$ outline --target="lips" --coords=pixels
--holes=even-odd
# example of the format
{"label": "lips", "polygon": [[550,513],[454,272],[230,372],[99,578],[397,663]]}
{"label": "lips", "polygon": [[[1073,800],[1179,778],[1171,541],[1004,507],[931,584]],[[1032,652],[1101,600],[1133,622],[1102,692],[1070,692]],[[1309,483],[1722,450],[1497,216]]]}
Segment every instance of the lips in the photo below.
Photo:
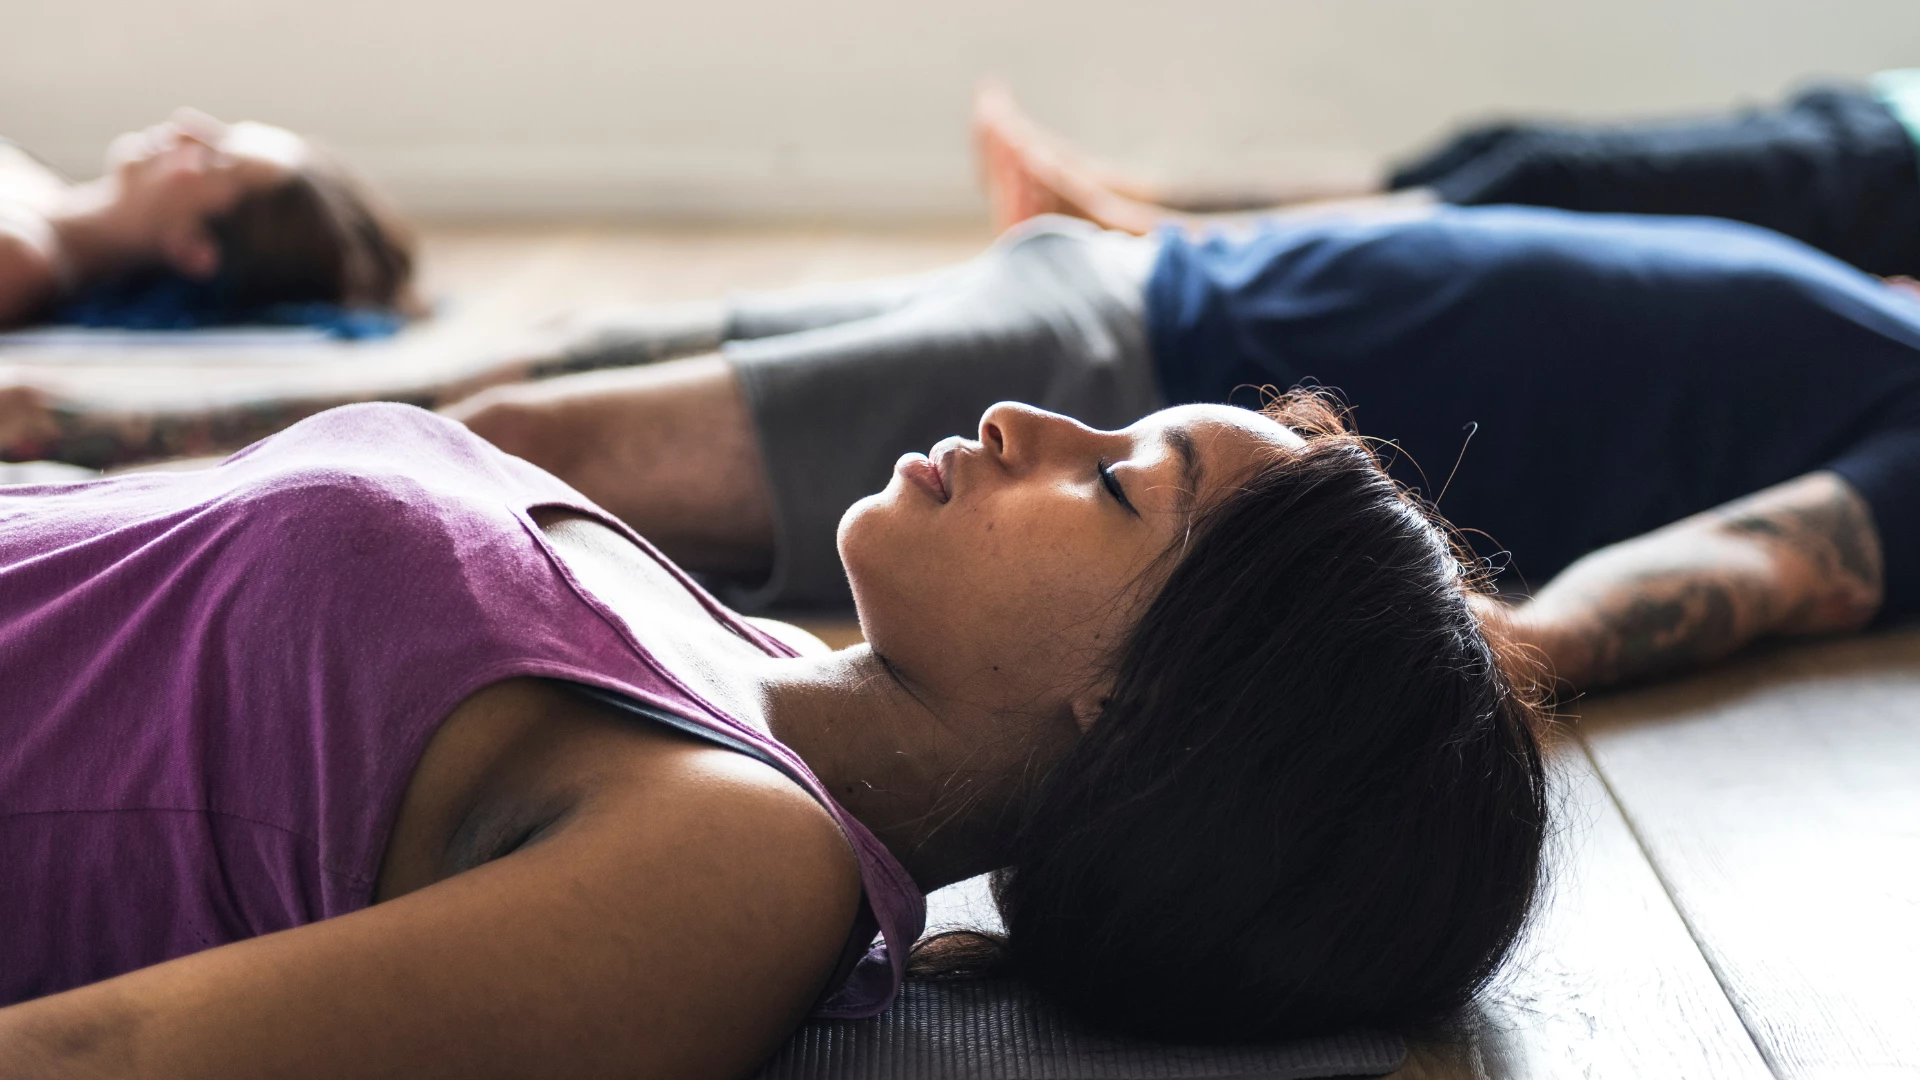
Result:
{"label": "lips", "polygon": [[944,504],[950,500],[950,493],[940,466],[924,455],[912,454],[901,459],[899,470],[906,479],[926,491],[937,501]]}

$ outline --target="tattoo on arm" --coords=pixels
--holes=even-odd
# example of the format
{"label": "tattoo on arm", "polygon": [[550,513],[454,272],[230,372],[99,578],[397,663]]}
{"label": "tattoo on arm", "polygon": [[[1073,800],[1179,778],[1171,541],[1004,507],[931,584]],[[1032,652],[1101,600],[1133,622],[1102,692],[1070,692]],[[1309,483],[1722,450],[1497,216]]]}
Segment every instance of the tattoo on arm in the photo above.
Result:
{"label": "tattoo on arm", "polygon": [[1815,475],[1831,490],[1823,497],[1780,501],[1778,506],[1743,506],[1744,501],[1730,505],[1722,526],[1731,532],[1762,538],[1796,552],[1811,568],[1815,579],[1833,599],[1855,606],[1870,602],[1876,609],[1884,586],[1882,552],[1869,509],[1857,493],[1832,474]]}
{"label": "tattoo on arm", "polygon": [[1835,475],[1816,472],[1586,557],[1541,591],[1529,614],[1549,659],[1566,680],[1587,688],[1654,677],[1722,658],[1755,639],[1772,634],[1814,634],[1857,629],[1869,622],[1882,600],[1883,570],[1879,540],[1864,500]]}
{"label": "tattoo on arm", "polygon": [[1649,581],[1614,602],[1598,605],[1584,631],[1590,657],[1586,685],[1603,685],[1654,676],[1704,663],[1733,651],[1745,639],[1763,600],[1733,580],[1715,580],[1703,576]]}

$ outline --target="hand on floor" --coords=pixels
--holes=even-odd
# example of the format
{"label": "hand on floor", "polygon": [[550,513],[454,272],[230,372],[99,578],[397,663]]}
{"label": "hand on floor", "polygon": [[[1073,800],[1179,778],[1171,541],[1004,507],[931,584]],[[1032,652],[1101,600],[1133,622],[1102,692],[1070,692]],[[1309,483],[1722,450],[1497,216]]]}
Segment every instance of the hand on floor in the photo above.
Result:
{"label": "hand on floor", "polygon": [[1889,277],[1883,279],[1888,286],[1896,290],[1907,294],[1916,299],[1920,299],[1920,281],[1908,276],[1901,275]]}
{"label": "hand on floor", "polygon": [[60,433],[44,392],[33,386],[0,386],[0,460],[30,460],[41,456],[36,447],[55,439]]}

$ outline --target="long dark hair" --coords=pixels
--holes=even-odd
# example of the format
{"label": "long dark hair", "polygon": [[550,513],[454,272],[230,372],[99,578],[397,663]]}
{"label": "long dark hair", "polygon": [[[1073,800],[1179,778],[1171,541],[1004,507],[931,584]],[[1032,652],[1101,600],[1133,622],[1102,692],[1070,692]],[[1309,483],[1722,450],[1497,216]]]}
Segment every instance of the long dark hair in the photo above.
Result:
{"label": "long dark hair", "polygon": [[1536,891],[1547,817],[1536,698],[1473,612],[1480,587],[1436,516],[1397,486],[1321,398],[1295,393],[1267,410],[1307,438],[1305,449],[1281,454],[1201,516],[1162,589],[1120,652],[1113,693],[1097,722],[1034,792],[994,889],[1007,934],[931,937],[915,953],[919,973],[1012,969],[1085,1021],[1134,1033],[1197,1040],[1283,1037],[1361,1023],[1395,1025],[1442,1020],[1485,985],[1519,934]]}
{"label": "long dark hair", "polygon": [[414,238],[403,222],[370,185],[323,148],[310,144],[310,158],[276,186],[246,193],[233,208],[209,220],[208,227],[222,255],[218,275],[222,298],[235,309],[246,310],[282,303],[322,302],[349,307],[398,309],[411,315],[418,306],[410,290],[414,269]]}

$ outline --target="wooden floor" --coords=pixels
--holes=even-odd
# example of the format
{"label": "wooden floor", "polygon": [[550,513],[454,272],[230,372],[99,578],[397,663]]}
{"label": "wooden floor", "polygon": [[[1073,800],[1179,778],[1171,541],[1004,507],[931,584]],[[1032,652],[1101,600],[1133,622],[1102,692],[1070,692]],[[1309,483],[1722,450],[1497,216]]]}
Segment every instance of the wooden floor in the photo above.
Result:
{"label": "wooden floor", "polygon": [[[1583,702],[1554,755],[1559,811],[1549,895],[1523,949],[1456,1038],[1419,1043],[1401,1077],[1920,1077],[1920,739],[1920,631],[1763,653],[1682,682]],[[308,366],[318,379],[415,378],[463,350],[503,347],[545,313],[568,305],[703,299],[736,289],[904,272],[963,259],[986,243],[982,233],[594,229],[434,230],[427,235],[427,278],[443,316],[385,347],[323,347]],[[0,355],[0,374],[77,394],[142,401],[211,388],[242,394],[262,380],[287,377],[287,359],[236,354],[74,362],[16,352]],[[850,621],[829,619],[811,623],[839,645],[859,637]]]}

